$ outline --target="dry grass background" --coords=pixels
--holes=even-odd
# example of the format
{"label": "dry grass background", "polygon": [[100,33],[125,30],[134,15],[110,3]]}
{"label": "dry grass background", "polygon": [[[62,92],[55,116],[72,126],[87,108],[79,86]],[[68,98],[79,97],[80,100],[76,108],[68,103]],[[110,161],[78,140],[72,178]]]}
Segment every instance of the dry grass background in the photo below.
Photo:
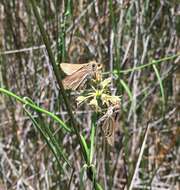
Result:
{"label": "dry grass background", "polygon": [[[116,133],[115,146],[111,147],[104,144],[100,129],[96,130],[93,164],[96,169],[96,176],[103,189],[124,189],[123,182],[126,189],[130,188],[133,180],[133,189],[172,190],[180,190],[180,156],[179,139],[180,135],[179,122],[180,82],[179,57],[160,62],[157,67],[163,85],[164,99],[161,93],[158,79],[152,66],[147,67],[126,73],[119,73],[113,81],[112,92],[122,96],[120,119],[120,125]],[[56,58],[57,62],[83,63],[95,59],[103,64],[106,72],[116,72],[140,66],[149,63],[153,60],[157,60],[178,54],[180,50],[180,7],[177,0],[170,1],[166,0],[157,1],[141,0],[79,0],[75,1],[65,0],[39,0],[37,4],[45,28],[51,39],[51,47]],[[80,172],[81,174],[85,163],[82,157],[76,135],[59,130],[58,124],[52,119],[43,115],[43,121],[55,134],[56,138],[60,143],[69,160],[72,164],[72,168],[64,165],[61,159],[65,173],[60,173],[55,159],[42,137],[33,126],[32,122],[24,111],[23,106],[12,98],[5,96],[1,92],[0,97],[0,190],[9,189],[73,189],[94,189],[85,172],[81,182]],[[0,87],[5,88],[22,97],[29,97],[38,105],[56,114],[68,124],[69,117],[60,94],[45,47],[43,43],[39,29],[29,1],[21,0],[0,0]],[[92,124],[96,123],[96,116],[88,106],[76,107],[73,94],[67,94],[68,98],[75,112],[75,116],[81,124],[81,130],[89,143],[90,137],[90,131]],[[129,98],[127,92],[120,83],[120,79],[126,82],[132,94],[132,103]],[[147,124],[149,128],[145,144],[143,138]],[[30,110],[34,118],[40,117],[35,110]],[[138,155],[143,144],[143,156]],[[139,158],[141,163],[136,168]]]}

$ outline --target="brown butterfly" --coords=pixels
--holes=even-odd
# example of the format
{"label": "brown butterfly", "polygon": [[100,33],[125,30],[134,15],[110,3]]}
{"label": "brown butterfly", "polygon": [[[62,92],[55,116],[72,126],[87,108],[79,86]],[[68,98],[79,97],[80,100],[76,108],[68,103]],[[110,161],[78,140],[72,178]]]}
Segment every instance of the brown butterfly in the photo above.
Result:
{"label": "brown butterfly", "polygon": [[98,126],[101,123],[102,130],[106,139],[109,145],[110,144],[112,147],[114,144],[114,139],[115,129],[118,122],[120,107],[120,106],[121,105],[117,104],[113,106],[110,106],[104,116],[101,117],[98,122]]}
{"label": "brown butterfly", "polygon": [[61,68],[64,73],[67,74],[67,75],[63,81],[64,88],[66,89],[70,89],[75,90],[79,88],[82,88],[88,80],[95,79],[100,80],[101,76],[101,72],[102,66],[101,64],[96,62],[97,61],[91,61],[91,62],[83,64],[79,64],[61,63],[60,66]]}

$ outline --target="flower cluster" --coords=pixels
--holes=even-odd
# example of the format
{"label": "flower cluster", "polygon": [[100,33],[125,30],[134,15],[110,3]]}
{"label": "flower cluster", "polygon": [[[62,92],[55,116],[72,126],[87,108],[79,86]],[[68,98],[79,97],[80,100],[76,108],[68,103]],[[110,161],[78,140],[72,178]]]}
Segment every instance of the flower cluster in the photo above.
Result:
{"label": "flower cluster", "polygon": [[112,105],[117,105],[115,104],[120,103],[120,98],[119,96],[111,95],[110,88],[111,82],[111,78],[108,78],[101,81],[97,84],[92,86],[91,84],[91,89],[88,91],[83,92],[80,96],[78,96],[76,100],[77,100],[78,105],[85,103],[86,103],[92,107],[96,112],[102,112],[102,109],[105,109]]}

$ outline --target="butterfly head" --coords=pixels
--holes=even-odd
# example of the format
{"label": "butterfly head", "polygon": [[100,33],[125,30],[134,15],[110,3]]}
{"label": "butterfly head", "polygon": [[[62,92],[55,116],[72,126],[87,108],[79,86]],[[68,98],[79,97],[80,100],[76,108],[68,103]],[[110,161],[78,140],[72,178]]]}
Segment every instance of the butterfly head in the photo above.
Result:
{"label": "butterfly head", "polygon": [[95,62],[97,61],[94,61],[90,62],[92,69],[94,72],[102,70],[102,64]]}
{"label": "butterfly head", "polygon": [[99,63],[95,61],[91,61],[89,65],[90,65],[94,78],[98,81],[100,81],[102,78],[101,73],[102,75],[101,71],[102,73],[102,64]]}

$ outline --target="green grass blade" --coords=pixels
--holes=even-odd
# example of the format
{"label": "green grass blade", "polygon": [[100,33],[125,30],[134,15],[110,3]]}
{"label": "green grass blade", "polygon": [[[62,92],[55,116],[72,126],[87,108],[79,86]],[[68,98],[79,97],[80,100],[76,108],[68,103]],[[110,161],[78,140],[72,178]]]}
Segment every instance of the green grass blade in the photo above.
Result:
{"label": "green grass blade", "polygon": [[93,122],[91,130],[90,143],[90,149],[89,153],[90,153],[89,157],[90,163],[91,165],[92,161],[94,152],[94,146],[95,132],[95,125]]}
{"label": "green grass blade", "polygon": [[83,135],[80,135],[82,143],[83,146],[86,154],[87,164],[89,165],[90,164],[89,155],[89,149],[85,139]]}
{"label": "green grass blade", "polygon": [[113,31],[115,32],[116,27],[115,23],[115,19],[113,5],[113,1],[111,0],[109,0],[109,6],[110,14],[112,25]]}
{"label": "green grass blade", "polygon": [[42,128],[41,124],[40,126],[39,124],[33,117],[29,111],[25,108],[24,109],[25,111],[31,120],[36,129],[40,132],[47,144],[49,148],[52,152],[55,157],[58,164],[59,170],[64,172],[65,174],[65,172],[60,162],[60,160],[58,156],[57,152],[54,147],[52,142],[49,138],[48,136]]}
{"label": "green grass blade", "polygon": [[[143,69],[147,67],[151,66],[155,64],[160,64],[166,61],[172,60],[178,57],[179,55],[180,57],[180,54],[175,54],[177,55],[167,56],[167,57],[156,60],[151,60],[149,63],[145,64],[132,68],[124,70],[119,70],[121,71],[115,70],[113,71],[113,75],[114,73],[115,75],[119,73],[122,73],[127,74],[127,73]],[[108,72],[104,74],[110,73]]]}
{"label": "green grass blade", "polygon": [[103,189],[99,183],[95,183],[95,190],[103,190]]}
{"label": "green grass blade", "polygon": [[162,100],[163,109],[164,111],[165,103],[165,97],[163,85],[159,72],[156,66],[157,65],[153,65],[153,68],[156,74],[160,87],[161,94]]}
{"label": "green grass blade", "polygon": [[85,165],[81,168],[80,173],[80,190],[84,190],[85,189],[84,186],[83,180],[84,174],[87,168],[87,165]]}
{"label": "green grass blade", "polygon": [[0,88],[0,93],[3,93],[10,97],[15,98],[15,99],[23,104],[25,104],[25,105],[30,107],[40,113],[43,113],[49,116],[59,123],[61,127],[65,129],[67,132],[71,132],[71,130],[61,119],[51,112],[48,111],[42,108],[41,108],[34,103],[31,102],[33,101],[28,98],[22,98],[19,96],[3,88]]}
{"label": "green grass blade", "polygon": [[122,86],[123,86],[129,97],[132,102],[133,96],[127,84],[121,79],[120,82]]}

